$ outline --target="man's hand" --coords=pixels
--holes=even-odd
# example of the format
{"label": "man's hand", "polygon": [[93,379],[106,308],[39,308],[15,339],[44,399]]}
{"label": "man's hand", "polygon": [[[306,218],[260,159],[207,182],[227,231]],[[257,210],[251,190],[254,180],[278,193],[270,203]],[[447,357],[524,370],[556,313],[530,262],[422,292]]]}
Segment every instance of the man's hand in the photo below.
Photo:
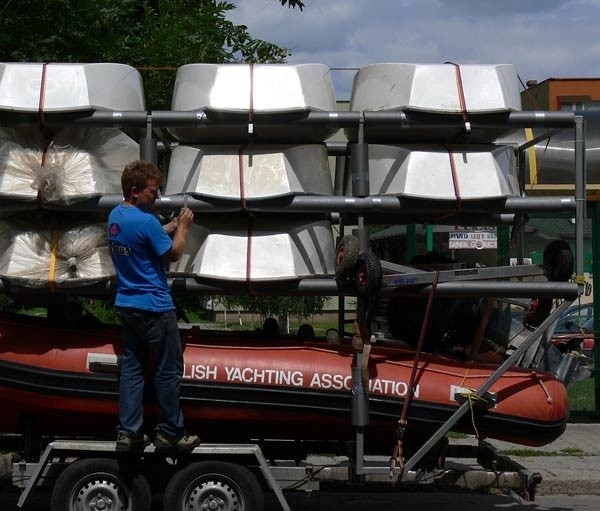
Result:
{"label": "man's hand", "polygon": [[181,210],[179,215],[177,219],[177,229],[181,228],[183,227],[187,232],[193,223],[194,218],[194,214],[192,210],[187,207],[183,207]]}
{"label": "man's hand", "polygon": [[173,243],[169,256],[169,260],[173,262],[177,261],[184,252],[186,236],[194,221],[194,214],[191,209],[183,206],[177,219],[177,226],[174,232]]}

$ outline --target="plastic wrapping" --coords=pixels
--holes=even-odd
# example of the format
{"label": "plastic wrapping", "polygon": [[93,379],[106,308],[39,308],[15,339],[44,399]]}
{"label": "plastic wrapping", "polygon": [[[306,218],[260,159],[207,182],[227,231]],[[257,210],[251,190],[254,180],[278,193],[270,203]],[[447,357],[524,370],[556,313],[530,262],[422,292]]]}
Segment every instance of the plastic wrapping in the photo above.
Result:
{"label": "plastic wrapping", "polygon": [[78,286],[94,283],[112,278],[115,274],[110,255],[106,234],[106,225],[102,223],[73,225],[51,228],[38,222],[15,220],[0,221],[0,277],[12,280],[19,284],[27,287]]}
{"label": "plastic wrapping", "polygon": [[59,132],[47,147],[38,130],[28,129],[0,129],[0,196],[15,199],[32,200],[39,199],[43,202],[67,204],[95,196],[121,193],[120,176],[125,165],[131,161],[139,158],[139,145],[120,130],[114,128],[98,129],[83,129],[67,128]]}

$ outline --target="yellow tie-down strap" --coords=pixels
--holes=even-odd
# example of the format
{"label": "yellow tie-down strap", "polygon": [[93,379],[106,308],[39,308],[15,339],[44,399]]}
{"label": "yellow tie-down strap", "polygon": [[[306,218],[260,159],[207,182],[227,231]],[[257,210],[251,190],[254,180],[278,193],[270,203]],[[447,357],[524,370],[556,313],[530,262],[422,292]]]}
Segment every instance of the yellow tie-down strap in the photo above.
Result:
{"label": "yellow tie-down strap", "polygon": [[[538,173],[536,156],[535,145],[533,145],[527,148],[528,161],[529,173],[529,184],[532,185],[537,184],[538,177]],[[533,139],[533,130],[530,128],[525,128],[525,136],[528,143]]]}
{"label": "yellow tie-down strap", "polygon": [[51,292],[55,292],[55,280],[56,262],[58,246],[59,236],[59,232],[56,228],[52,232],[51,250],[48,280],[49,280],[49,287]]}

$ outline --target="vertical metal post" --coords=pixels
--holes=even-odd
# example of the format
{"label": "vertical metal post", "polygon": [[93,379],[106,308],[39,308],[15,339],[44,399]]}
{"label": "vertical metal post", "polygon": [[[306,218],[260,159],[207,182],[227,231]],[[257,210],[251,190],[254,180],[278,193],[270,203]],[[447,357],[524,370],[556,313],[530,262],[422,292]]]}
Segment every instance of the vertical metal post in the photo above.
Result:
{"label": "vertical metal post", "polygon": [[585,139],[585,123],[582,115],[575,115],[575,187],[576,209],[576,220],[575,224],[576,230],[576,237],[575,241],[576,247],[576,277],[583,279],[584,250],[583,241],[585,213],[586,209],[586,182],[587,174],[586,170]]}
{"label": "vertical metal post", "polygon": [[339,196],[344,195],[345,188],[347,160],[348,160],[347,156],[336,156],[335,160],[334,183],[334,195]]}
{"label": "vertical metal post", "polygon": [[[594,332],[600,332],[600,205],[598,201],[592,201],[591,206],[593,212],[592,223],[592,270],[594,277],[593,293],[594,313]],[[594,352],[593,355],[595,368],[593,373],[594,379],[594,393],[595,411],[599,413],[600,409],[600,339],[595,338]]]}
{"label": "vertical metal post", "polygon": [[[585,284],[583,275],[584,267],[584,225],[586,210],[586,192],[587,174],[585,140],[585,122],[582,115],[575,115],[575,193],[576,203],[575,220],[576,282],[581,286]],[[600,270],[598,258],[600,253],[598,225],[599,218],[597,202],[594,202],[593,241],[593,271]],[[594,374],[594,389],[595,411],[600,410],[600,375],[598,371],[600,364],[600,355],[598,342],[595,342],[594,355],[595,364]],[[594,332],[598,331],[600,319],[596,311],[600,302],[600,295],[596,281],[593,292],[594,296]],[[600,273],[594,273],[595,278]]]}
{"label": "vertical metal post", "polygon": [[[363,387],[360,369],[362,365],[363,353],[355,352],[356,365],[353,369],[352,374],[351,419],[356,431],[355,465],[357,474],[362,474],[364,461],[364,426],[369,423],[367,395]],[[370,195],[369,178],[368,145],[364,143],[364,117],[361,113],[358,128],[357,143],[351,145],[351,157],[352,187],[353,197],[364,197]],[[369,238],[364,219],[364,215],[359,215],[357,222],[360,252],[368,251],[369,247]],[[367,307],[366,297],[360,296],[357,299],[357,307],[356,314],[359,321],[366,317]],[[363,339],[363,342],[367,343],[369,339]]]}
{"label": "vertical metal post", "polygon": [[[522,196],[526,196],[525,187],[525,172],[526,170],[525,149],[519,149],[517,155],[518,174],[520,191]],[[522,265],[525,251],[525,231],[523,222],[519,222],[518,224],[516,236],[517,244],[517,264]]]}
{"label": "vertical metal post", "polygon": [[[345,296],[342,294],[338,294],[338,333],[340,341],[344,342],[343,341],[345,329]],[[342,219],[340,222],[339,241],[343,238],[345,233],[345,224],[342,217]]]}
{"label": "vertical metal post", "polygon": [[[334,195],[339,196],[345,195],[346,181],[346,177],[349,167],[349,160],[348,156],[337,156],[335,160],[334,187]],[[345,295],[338,295],[338,333],[341,339],[343,339],[345,328]],[[345,226],[343,216],[340,222],[340,231],[339,233],[340,239],[343,238]]]}
{"label": "vertical metal post", "polygon": [[150,113],[147,117],[146,130],[146,136],[140,139],[140,159],[157,164],[158,160],[157,155],[157,140],[153,138],[152,123],[152,118]]}

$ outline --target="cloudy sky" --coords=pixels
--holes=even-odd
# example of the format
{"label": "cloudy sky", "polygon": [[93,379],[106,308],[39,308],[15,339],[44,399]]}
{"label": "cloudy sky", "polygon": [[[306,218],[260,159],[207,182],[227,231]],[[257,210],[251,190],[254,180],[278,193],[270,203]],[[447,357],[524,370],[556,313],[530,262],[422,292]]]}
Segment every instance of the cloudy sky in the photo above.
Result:
{"label": "cloudy sky", "polygon": [[[247,25],[252,35],[291,49],[293,53],[288,63],[319,62],[334,68],[355,68],[379,62],[441,63],[448,61],[464,64],[514,64],[522,82],[533,79],[540,81],[552,77],[600,77],[600,0],[304,0],[306,8],[302,11],[281,6],[274,0],[233,0],[238,7],[229,18],[233,21]],[[338,98],[349,97],[353,71],[332,71]]]}

